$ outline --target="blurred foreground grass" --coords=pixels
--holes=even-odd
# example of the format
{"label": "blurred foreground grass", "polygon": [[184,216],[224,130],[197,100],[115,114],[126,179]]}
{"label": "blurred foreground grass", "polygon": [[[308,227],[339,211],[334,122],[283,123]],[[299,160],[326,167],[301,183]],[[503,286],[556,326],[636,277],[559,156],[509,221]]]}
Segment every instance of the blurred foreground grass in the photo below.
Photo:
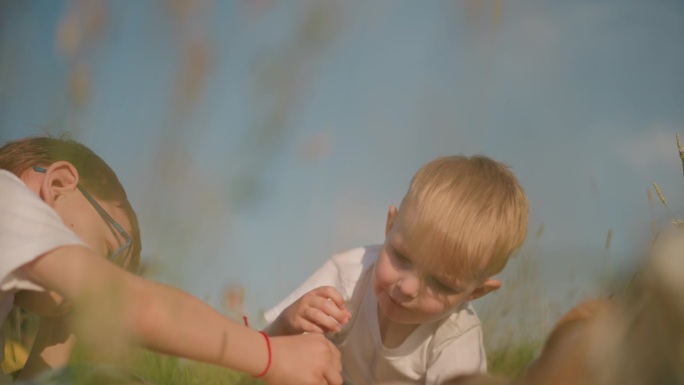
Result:
{"label": "blurred foreground grass", "polygon": [[[129,373],[136,378],[143,378],[148,384],[163,385],[224,385],[228,384],[245,385],[263,384],[263,382],[243,373],[211,365],[163,355],[140,349],[131,356],[130,366],[121,373]],[[488,364],[490,373],[494,373],[509,376],[518,376],[536,355],[541,343],[533,341],[523,341],[515,344],[503,344],[488,351]],[[33,382],[29,385],[80,385],[84,384],[113,385],[133,384],[125,378],[131,377],[113,375],[105,380],[100,377],[96,380],[91,376],[78,374],[79,370],[85,372],[91,367],[82,365],[87,365],[90,359],[88,354],[77,350],[71,360],[74,375],[65,379]],[[8,368],[16,369],[18,366],[15,360],[22,361],[26,358],[8,354],[3,369]],[[8,342],[22,339],[11,333]]]}
{"label": "blurred foreground grass", "polygon": [[[211,365],[193,362],[144,351],[137,356],[133,365],[135,372],[153,384],[166,385],[219,385],[232,384],[241,385],[264,384],[248,375],[226,369],[219,368]],[[513,377],[520,375],[537,353],[541,344],[533,342],[523,342],[519,344],[503,346],[490,352],[488,356],[489,372]]]}
{"label": "blurred foreground grass", "polygon": [[[132,371],[152,384],[165,385],[224,385],[228,384],[245,385],[265,384],[264,383],[246,374],[210,365],[162,355],[147,351],[140,351],[136,356],[132,365]],[[541,344],[532,342],[524,342],[517,345],[506,345],[491,351],[488,356],[489,372],[513,377],[520,375],[537,353]]]}
{"label": "blurred foreground grass", "polygon": [[264,383],[245,374],[211,365],[180,359],[146,351],[142,351],[136,356],[133,366],[133,370],[143,378],[153,384],[166,385],[212,385],[235,384],[246,385]]}
{"label": "blurred foreground grass", "polygon": [[509,377],[518,377],[538,353],[542,343],[536,342],[529,342],[525,341],[514,345],[505,345],[493,350],[488,353],[488,367],[490,373],[503,375]]}

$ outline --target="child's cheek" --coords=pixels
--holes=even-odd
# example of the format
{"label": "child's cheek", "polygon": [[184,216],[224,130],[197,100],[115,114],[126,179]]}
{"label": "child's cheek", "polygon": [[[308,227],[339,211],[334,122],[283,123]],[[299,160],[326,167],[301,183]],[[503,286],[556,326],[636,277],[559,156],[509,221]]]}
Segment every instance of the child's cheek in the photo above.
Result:
{"label": "child's cheek", "polygon": [[450,312],[450,307],[442,301],[435,299],[430,299],[423,303],[421,307],[422,313],[428,318],[424,321],[432,322],[443,317],[445,314]]}
{"label": "child's cheek", "polygon": [[376,296],[380,297],[383,292],[387,291],[388,284],[386,278],[382,272],[376,267],[373,272],[373,278],[372,283],[374,291]]}
{"label": "child's cheek", "polygon": [[383,287],[387,287],[391,285],[395,279],[393,272],[393,268],[391,267],[386,258],[379,260],[374,271],[375,276],[375,280],[378,286]]}

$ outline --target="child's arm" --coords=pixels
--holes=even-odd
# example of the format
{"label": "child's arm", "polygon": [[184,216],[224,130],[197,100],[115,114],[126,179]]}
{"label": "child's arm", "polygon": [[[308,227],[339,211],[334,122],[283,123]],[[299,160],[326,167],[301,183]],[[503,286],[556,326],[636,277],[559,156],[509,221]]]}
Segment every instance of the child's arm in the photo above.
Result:
{"label": "child's arm", "polygon": [[271,336],[300,334],[304,332],[318,333],[339,332],[342,325],[346,324],[351,318],[351,314],[345,307],[344,299],[337,289],[331,286],[323,286],[312,290],[305,294],[285,309],[279,315],[265,330]]}
{"label": "child's arm", "polygon": [[[61,294],[67,300],[73,303],[79,319],[85,321],[78,332],[87,341],[105,346],[112,343],[112,337],[117,338],[117,330],[129,335],[131,339],[159,352],[224,366],[252,374],[261,373],[268,363],[268,352],[264,337],[257,332],[230,320],[196,298],[169,286],[152,282],[126,272],[81,246],[66,246],[52,250],[22,268],[39,283]],[[271,339],[272,357],[271,368],[263,379],[270,384],[342,384],[340,352],[322,336],[308,334],[299,336],[275,338]]]}

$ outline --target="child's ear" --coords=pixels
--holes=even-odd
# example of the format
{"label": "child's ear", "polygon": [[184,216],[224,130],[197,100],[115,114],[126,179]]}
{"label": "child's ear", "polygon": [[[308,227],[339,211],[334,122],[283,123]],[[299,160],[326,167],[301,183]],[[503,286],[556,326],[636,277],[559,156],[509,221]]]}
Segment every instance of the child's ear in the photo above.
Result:
{"label": "child's ear", "polygon": [[72,163],[65,161],[58,161],[46,168],[45,177],[41,184],[39,194],[43,200],[51,206],[54,206],[54,202],[62,195],[73,191],[77,188],[79,180],[78,172]]}
{"label": "child's ear", "polygon": [[486,280],[483,284],[476,289],[471,294],[468,298],[469,302],[470,301],[474,300],[494,291],[498,290],[501,286],[501,281],[491,278]]}
{"label": "child's ear", "polygon": [[389,208],[387,216],[386,229],[386,236],[388,235],[392,228],[398,212],[397,207],[392,205]]}

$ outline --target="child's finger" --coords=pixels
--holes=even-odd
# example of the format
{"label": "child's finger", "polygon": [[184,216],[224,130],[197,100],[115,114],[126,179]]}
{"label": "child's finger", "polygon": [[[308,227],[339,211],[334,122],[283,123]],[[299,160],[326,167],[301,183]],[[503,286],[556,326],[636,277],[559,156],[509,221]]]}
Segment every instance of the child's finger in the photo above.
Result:
{"label": "child's finger", "polygon": [[314,323],[306,319],[301,319],[300,324],[300,330],[303,332],[313,333],[324,334],[325,332],[323,329]]}
{"label": "child's finger", "polygon": [[339,309],[346,309],[345,300],[341,293],[333,286],[324,286],[318,288],[316,294],[322,297],[330,299]]}
{"label": "child's finger", "polygon": [[[316,295],[327,300],[325,304],[317,305],[332,317],[339,323],[343,325],[347,323],[351,319],[352,315],[350,311],[346,308],[344,296],[334,287],[330,286],[323,286],[316,289]],[[336,307],[336,309],[332,308]]]}
{"label": "child's finger", "polygon": [[330,317],[335,320],[336,323],[340,325],[344,325],[348,322],[351,317],[351,315],[348,310],[338,308],[334,302],[330,299],[325,299],[321,298],[316,305],[318,308]]}
{"label": "child's finger", "polygon": [[333,365],[327,367],[324,373],[325,380],[328,385],[339,385],[343,384],[343,378],[341,374],[341,370],[337,370]]}
{"label": "child's finger", "polygon": [[309,307],[304,315],[304,318],[309,321],[314,323],[324,330],[324,332],[340,332],[340,324],[336,320],[320,309],[315,307]]}

